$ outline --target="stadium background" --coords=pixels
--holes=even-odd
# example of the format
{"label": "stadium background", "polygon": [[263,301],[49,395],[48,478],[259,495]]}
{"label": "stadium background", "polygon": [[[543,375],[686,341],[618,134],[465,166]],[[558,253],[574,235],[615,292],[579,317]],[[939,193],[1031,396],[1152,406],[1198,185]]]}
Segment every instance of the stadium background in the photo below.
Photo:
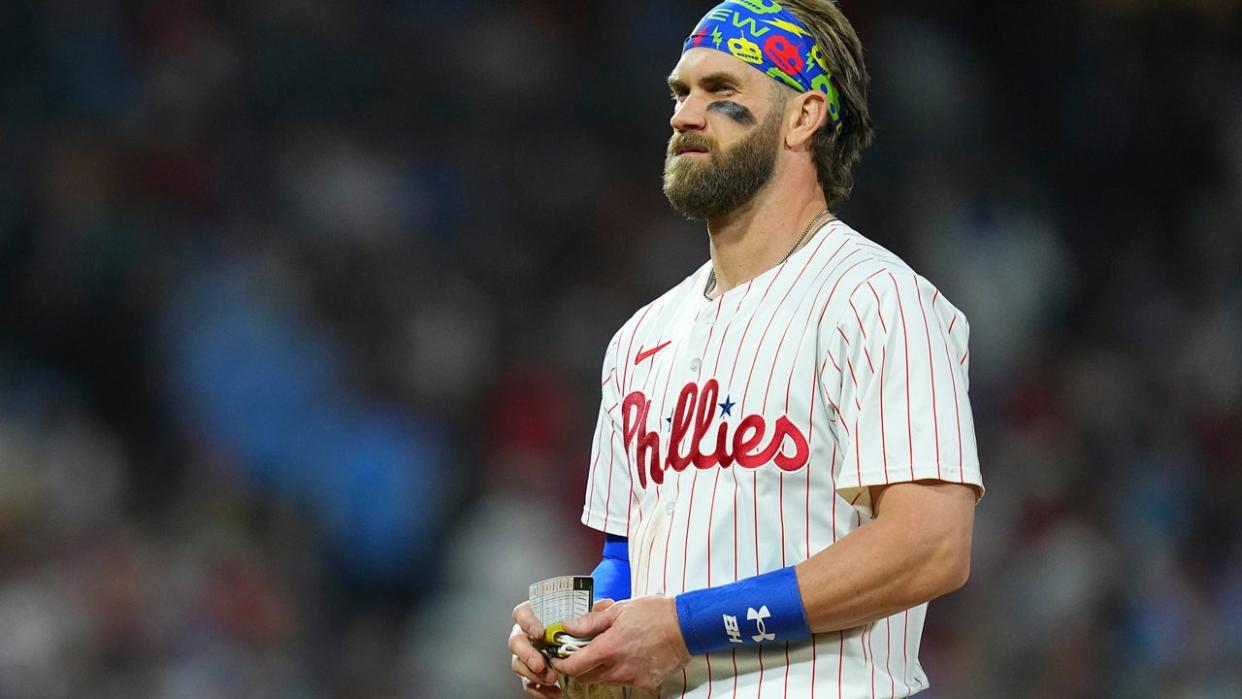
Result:
{"label": "stadium background", "polygon": [[[0,697],[517,697],[504,646],[510,609],[534,578],[591,568],[599,540],[577,523],[604,343],[626,316],[706,258],[703,232],[667,209],[658,186],[670,106],[662,81],[704,2],[416,2],[56,0],[0,6]],[[868,50],[878,135],[842,217],[931,277],[972,320],[972,397],[988,494],[978,510],[973,576],[966,589],[932,605],[922,656],[937,697],[1234,697],[1242,695],[1242,86],[1242,10],[1230,1],[845,2]]]}

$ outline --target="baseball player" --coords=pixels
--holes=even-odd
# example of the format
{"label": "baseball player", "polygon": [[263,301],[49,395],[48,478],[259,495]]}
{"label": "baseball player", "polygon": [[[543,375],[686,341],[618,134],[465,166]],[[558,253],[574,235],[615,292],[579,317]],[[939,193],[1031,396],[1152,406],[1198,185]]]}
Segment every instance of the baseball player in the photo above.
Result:
{"label": "baseball player", "polygon": [[711,260],[624,323],[608,345],[601,378],[602,396],[582,521],[605,534],[604,559],[595,573],[601,602],[594,612],[564,625],[567,633],[594,640],[568,658],[545,662],[530,642],[544,631],[525,603],[514,610],[512,665],[530,696],[555,698],[560,675],[588,684],[622,686],[631,697],[906,697],[929,687],[918,657],[927,601],[961,587],[968,577],[974,505],[983,492],[968,397],[968,324],[959,310],[908,265],[834,216],[830,210],[850,192],[852,167],[872,138],[861,42],[839,9],[824,0],[729,0],[710,10],[689,36],[668,81],[674,101],[663,191],[676,211],[707,224]]}

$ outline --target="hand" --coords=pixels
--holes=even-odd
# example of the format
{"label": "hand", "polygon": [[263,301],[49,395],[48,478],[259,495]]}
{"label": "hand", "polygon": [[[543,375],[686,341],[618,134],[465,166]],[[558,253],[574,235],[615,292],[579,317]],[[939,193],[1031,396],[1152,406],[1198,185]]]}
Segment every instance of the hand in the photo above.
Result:
{"label": "hand", "polygon": [[[543,637],[545,629],[533,612],[529,602],[524,602],[513,609],[512,617],[515,623],[509,637],[508,646],[512,653],[511,668],[522,679],[524,691],[530,696],[539,699],[559,699],[561,692],[558,686],[558,674],[548,666],[544,657],[534,646],[532,641]],[[592,611],[604,611],[613,604],[612,600],[604,599],[596,602]]]}
{"label": "hand", "polygon": [[565,630],[575,636],[594,637],[587,647],[573,654],[570,658],[552,660],[554,671],[573,677],[584,684],[601,684],[655,690],[670,674],[688,665],[691,656],[683,639],[673,598],[658,596],[647,596],[622,602],[565,623]]}

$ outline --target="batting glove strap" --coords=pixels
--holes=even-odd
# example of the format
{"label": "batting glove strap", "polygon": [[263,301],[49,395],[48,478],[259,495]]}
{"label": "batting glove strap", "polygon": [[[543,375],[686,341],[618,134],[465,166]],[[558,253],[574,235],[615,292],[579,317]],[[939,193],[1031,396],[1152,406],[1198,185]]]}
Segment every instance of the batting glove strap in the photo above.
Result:
{"label": "batting glove strap", "polygon": [[674,599],[685,644],[693,655],[767,643],[803,640],[811,636],[795,571],[791,566],[726,585],[683,593]]}

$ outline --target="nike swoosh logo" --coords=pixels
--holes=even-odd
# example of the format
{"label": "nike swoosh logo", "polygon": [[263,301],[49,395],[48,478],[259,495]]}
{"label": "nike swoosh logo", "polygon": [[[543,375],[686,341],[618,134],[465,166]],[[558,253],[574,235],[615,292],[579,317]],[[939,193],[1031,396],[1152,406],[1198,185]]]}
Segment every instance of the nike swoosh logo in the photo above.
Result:
{"label": "nike swoosh logo", "polygon": [[644,352],[640,346],[640,349],[634,360],[634,365],[637,365],[646,359],[649,358],[669,345],[672,341],[667,341]]}

